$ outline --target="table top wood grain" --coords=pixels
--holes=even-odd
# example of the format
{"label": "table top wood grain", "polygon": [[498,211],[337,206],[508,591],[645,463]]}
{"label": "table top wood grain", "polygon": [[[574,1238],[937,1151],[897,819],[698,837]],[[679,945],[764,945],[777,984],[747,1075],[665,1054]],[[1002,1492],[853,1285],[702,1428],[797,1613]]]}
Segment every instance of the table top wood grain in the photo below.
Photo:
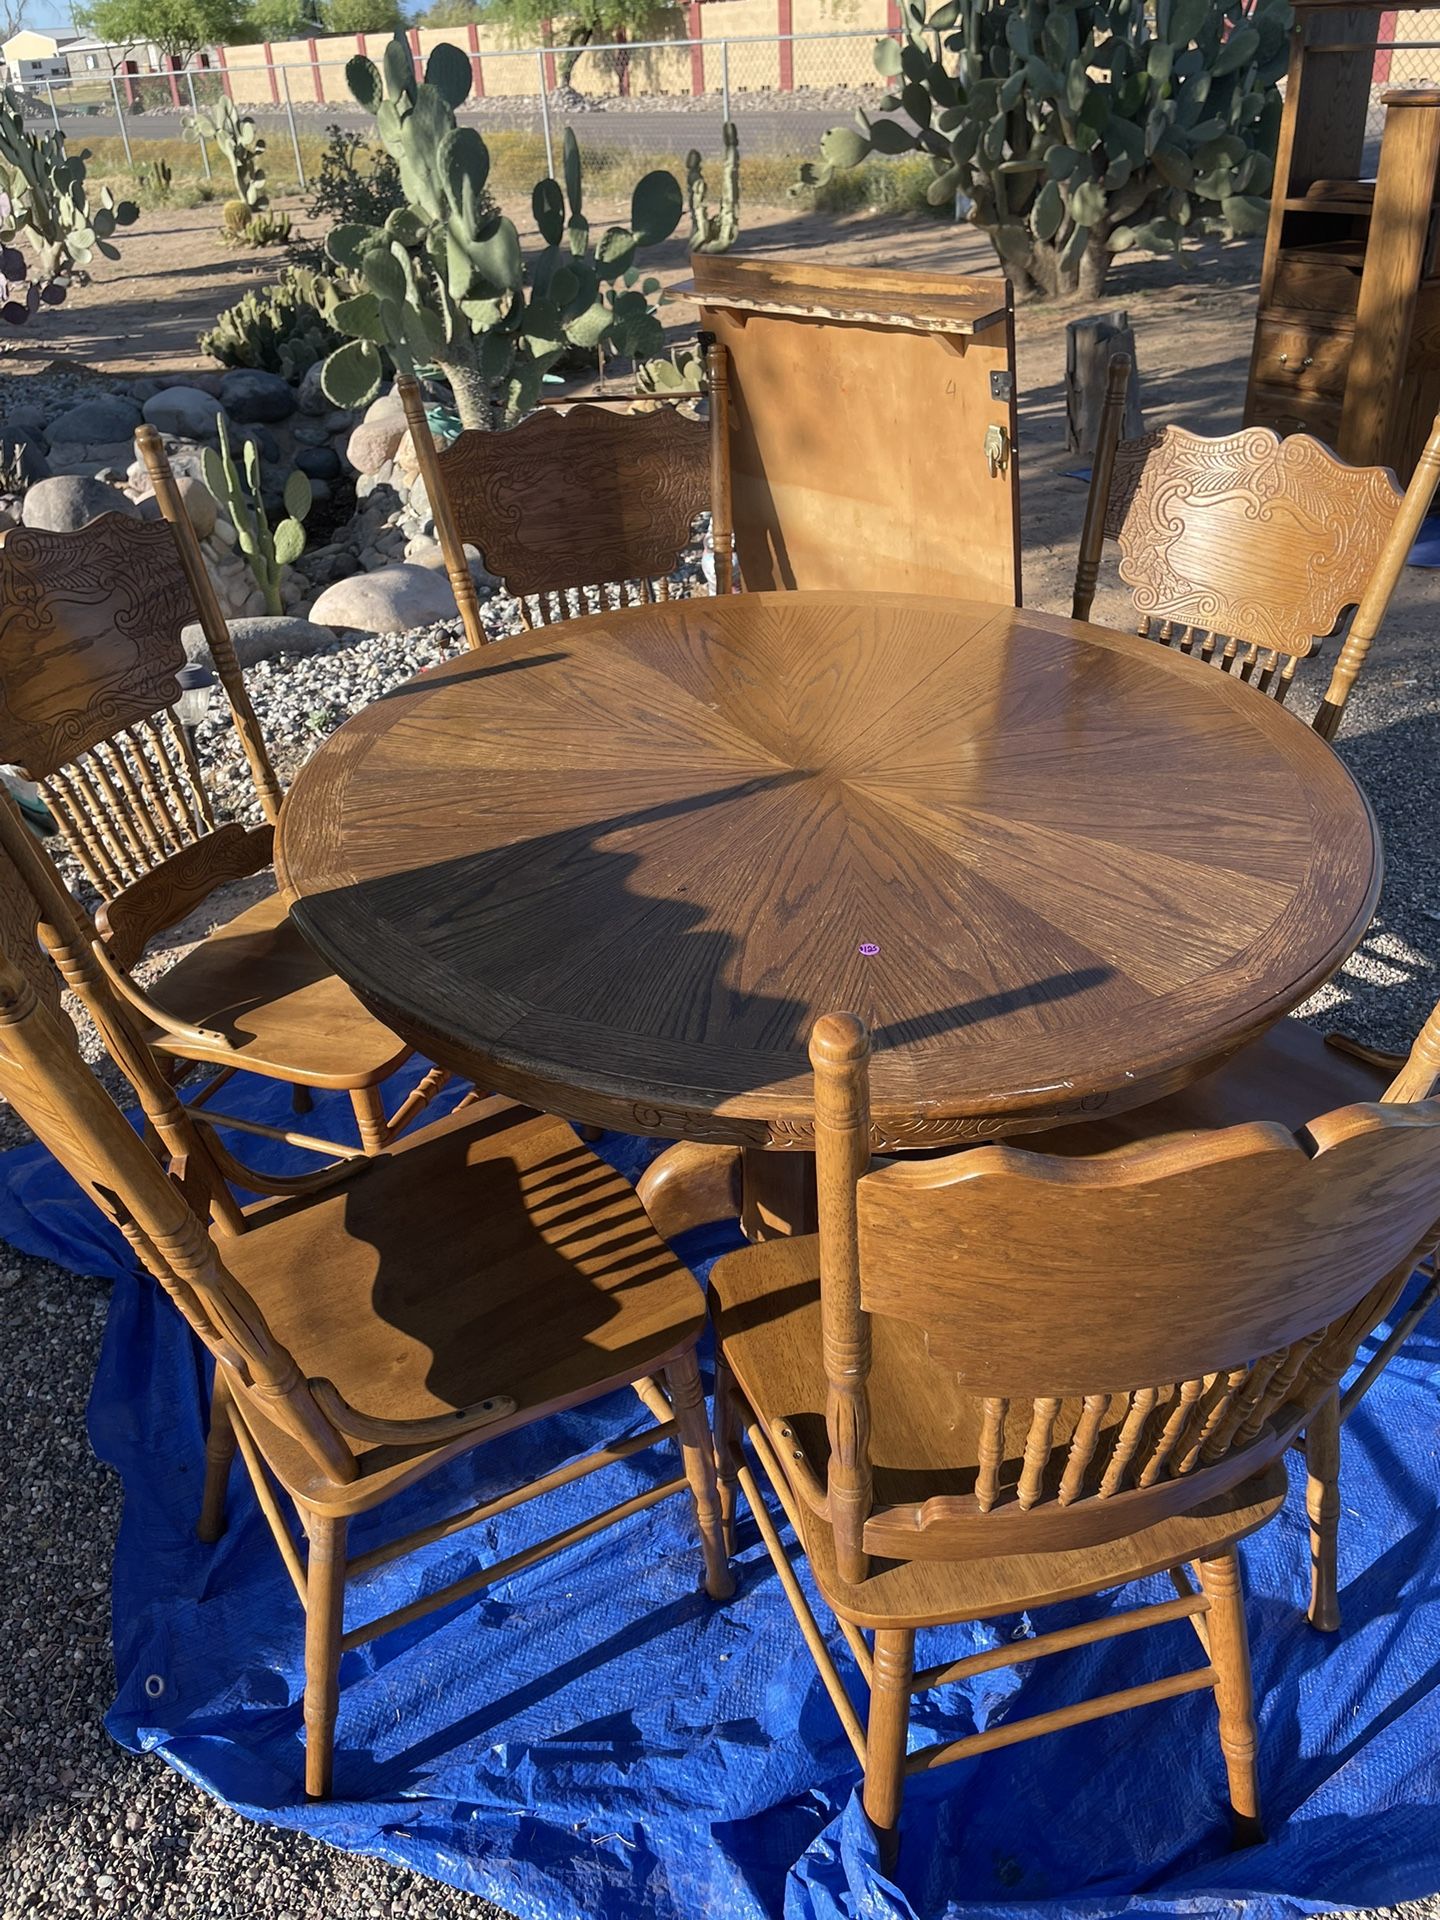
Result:
{"label": "table top wood grain", "polygon": [[1379,834],[1363,794],[1327,745],[1273,700],[1151,642],[1047,615],[978,603],[843,593],[769,593],[641,607],[594,616],[462,657],[382,698],[344,725],[299,774],[282,812],[277,858],[300,928],[373,1010],[432,1059],[569,1117],[677,1138],[805,1148],[813,1130],[806,1039],[816,1015],[855,1010],[873,1032],[872,1103],[878,1140],[902,1147],[1001,1135],[1141,1102],[1186,1083],[1295,1006],[1347,956],[1369,924],[1380,882]]}

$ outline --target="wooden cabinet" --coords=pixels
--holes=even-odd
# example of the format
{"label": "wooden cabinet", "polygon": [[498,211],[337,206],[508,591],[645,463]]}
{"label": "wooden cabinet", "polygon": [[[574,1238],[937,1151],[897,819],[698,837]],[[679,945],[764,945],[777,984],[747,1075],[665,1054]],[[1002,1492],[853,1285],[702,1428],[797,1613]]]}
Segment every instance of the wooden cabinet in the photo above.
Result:
{"label": "wooden cabinet", "polygon": [[839,589],[922,593],[1019,605],[1020,577],[1012,309],[1004,279],[816,266],[809,261],[696,253],[693,263],[701,323],[730,355],[732,514],[741,576],[746,589]]}
{"label": "wooden cabinet", "polygon": [[1382,95],[1386,115],[1376,178],[1365,179],[1366,123],[1376,58],[1397,16],[1387,9],[1300,0],[1287,85],[1245,413],[1245,424],[1315,434],[1351,462],[1389,466],[1408,481],[1440,399],[1440,263],[1437,258],[1437,181],[1440,177],[1440,91],[1394,90]]}

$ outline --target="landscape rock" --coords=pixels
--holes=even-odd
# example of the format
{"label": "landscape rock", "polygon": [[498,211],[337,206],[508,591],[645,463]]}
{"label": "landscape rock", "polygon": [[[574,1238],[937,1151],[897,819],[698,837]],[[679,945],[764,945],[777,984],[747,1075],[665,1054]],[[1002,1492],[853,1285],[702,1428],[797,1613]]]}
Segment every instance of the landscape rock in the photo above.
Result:
{"label": "landscape rock", "polygon": [[329,445],[313,446],[302,445],[297,452],[294,465],[313,480],[330,480],[338,477],[342,471],[342,463],[338,454]]}
{"label": "landscape rock", "polygon": [[346,459],[358,473],[368,475],[376,472],[392,460],[407,430],[403,415],[396,414],[365,421],[350,434],[346,447]]}
{"label": "landscape rock", "polygon": [[51,468],[45,458],[41,442],[34,433],[7,423],[0,431],[0,465],[9,483],[27,486],[50,476]]}
{"label": "landscape rock", "polygon": [[192,439],[212,440],[216,437],[218,404],[215,396],[197,386],[172,386],[164,389],[145,402],[143,412],[145,420],[163,434]]}
{"label": "landscape rock", "polygon": [[82,476],[56,476],[41,480],[26,492],[21,521],[26,527],[63,532],[74,531],[106,513],[117,512],[140,518],[140,509],[128,496],[104,482]]}
{"label": "landscape rock", "polygon": [[256,445],[261,461],[267,465],[281,461],[283,457],[280,443],[268,427],[261,424],[254,424],[245,427],[241,437],[242,443],[248,441]]}
{"label": "landscape rock", "polygon": [[256,369],[234,368],[225,373],[221,381],[219,398],[233,420],[246,424],[279,422],[288,418],[296,409],[296,394],[287,381],[278,374]]}
{"label": "landscape rock", "polygon": [[113,444],[129,440],[141,422],[141,408],[131,399],[102,393],[81,401],[58,416],[49,426],[48,436],[51,443]]}
{"label": "landscape rock", "polygon": [[297,405],[300,412],[309,416],[320,418],[331,412],[331,403],[322,390],[321,381],[323,362],[318,361],[307,369],[300,382],[296,396]]}
{"label": "landscape rock", "polygon": [[337,581],[323,591],[310,610],[311,621],[336,629],[376,633],[397,632],[455,617],[455,603],[444,574],[422,566],[398,564]]}
{"label": "landscape rock", "polygon": [[[218,515],[216,502],[202,481],[192,476],[181,475],[176,477],[176,486],[198,538],[204,540],[215,531]],[[161,514],[158,500],[152,493],[139,501],[141,517],[150,520],[159,519]]]}
{"label": "landscape rock", "polygon": [[26,432],[43,437],[50,417],[50,411],[38,406],[22,405],[8,409],[5,418],[5,425],[12,430]]}
{"label": "landscape rock", "polygon": [[402,402],[397,391],[393,387],[386,392],[380,395],[365,408],[362,421],[366,424],[393,416],[398,416],[403,422],[404,416]]}

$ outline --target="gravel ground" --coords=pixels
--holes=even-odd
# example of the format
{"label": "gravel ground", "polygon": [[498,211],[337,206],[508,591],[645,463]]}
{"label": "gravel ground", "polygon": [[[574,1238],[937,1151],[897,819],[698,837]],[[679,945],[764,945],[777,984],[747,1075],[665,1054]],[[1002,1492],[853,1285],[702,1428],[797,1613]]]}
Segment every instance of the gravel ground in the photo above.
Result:
{"label": "gravel ground", "polygon": [[[7,1390],[0,1404],[0,1435],[8,1468],[0,1501],[0,1658],[9,1676],[0,1705],[0,1915],[117,1913],[143,1920],[373,1920],[487,1920],[499,1910],[387,1865],[333,1851],[303,1836],[248,1825],[153,1759],[135,1757],[112,1746],[101,1725],[112,1692],[107,1585],[120,1493],[112,1475],[94,1464],[82,1421],[106,1311],[104,1288],[0,1248],[0,1305],[7,1327]],[[1387,633],[1347,717],[1341,749],[1373,798],[1385,835],[1390,866],[1380,916],[1357,955],[1307,1010],[1385,1046],[1406,1044],[1436,996],[1440,922],[1433,783],[1440,729],[1440,663],[1430,633],[1440,588],[1433,576],[1409,573]],[[258,668],[250,678],[254,699],[282,775],[288,775],[348,710],[451,653],[458,644],[458,625],[342,646],[314,658]],[[202,750],[220,772],[234,746],[223,726],[202,730]],[[1436,1920],[1440,1900],[1395,1909],[1409,1920]],[[1317,672],[1302,672],[1295,705],[1318,698]],[[496,599],[486,617],[499,631],[514,608]],[[1032,597],[1059,610],[1062,596],[1053,583]],[[176,934],[179,943],[203,930],[193,924]]]}

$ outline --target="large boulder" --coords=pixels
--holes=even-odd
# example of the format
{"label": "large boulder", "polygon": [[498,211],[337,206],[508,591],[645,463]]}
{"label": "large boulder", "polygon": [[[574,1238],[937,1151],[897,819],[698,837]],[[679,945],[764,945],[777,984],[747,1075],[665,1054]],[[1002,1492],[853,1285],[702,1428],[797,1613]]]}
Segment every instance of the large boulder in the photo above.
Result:
{"label": "large boulder", "polygon": [[66,443],[89,445],[106,445],[128,440],[141,423],[141,408],[130,398],[101,393],[81,401],[49,423],[48,436],[51,444]]}
{"label": "large boulder", "polygon": [[195,386],[179,385],[165,388],[145,402],[142,410],[145,420],[163,434],[186,439],[215,439],[217,432],[217,413],[222,410],[215,396]]}
{"label": "large boulder", "polygon": [[421,566],[398,564],[337,581],[323,591],[310,610],[311,621],[338,630],[356,630],[375,633],[396,633],[454,618],[458,611],[445,575]]}
{"label": "large boulder", "polygon": [[[202,541],[214,532],[218,517],[217,504],[202,480],[188,475],[178,475],[176,479],[176,486],[196,534]],[[158,500],[151,494],[140,501],[141,516],[149,521],[162,517]]]}
{"label": "large boulder", "polygon": [[[240,666],[246,668],[280,654],[309,655],[334,645],[336,635],[330,628],[296,616],[259,615],[232,619],[227,624]],[[214,665],[201,626],[195,622],[182,629],[182,641],[189,661]]]}
{"label": "large boulder", "polygon": [[42,443],[34,432],[7,424],[0,431],[0,472],[10,486],[22,488],[49,477],[52,470],[44,456]]}
{"label": "large boulder", "polygon": [[404,415],[396,412],[363,422],[350,434],[346,448],[346,459],[359,474],[375,474],[392,459],[407,430]]}
{"label": "large boulder", "polygon": [[221,381],[220,394],[223,405],[233,420],[243,423],[275,423],[287,419],[297,408],[296,394],[287,381],[278,374],[256,369],[236,368],[225,373]]}
{"label": "large boulder", "polygon": [[27,491],[22,508],[22,523],[25,527],[63,532],[75,531],[106,513],[117,512],[139,519],[141,511],[133,500],[109,484],[83,476],[57,476],[39,481]]}

